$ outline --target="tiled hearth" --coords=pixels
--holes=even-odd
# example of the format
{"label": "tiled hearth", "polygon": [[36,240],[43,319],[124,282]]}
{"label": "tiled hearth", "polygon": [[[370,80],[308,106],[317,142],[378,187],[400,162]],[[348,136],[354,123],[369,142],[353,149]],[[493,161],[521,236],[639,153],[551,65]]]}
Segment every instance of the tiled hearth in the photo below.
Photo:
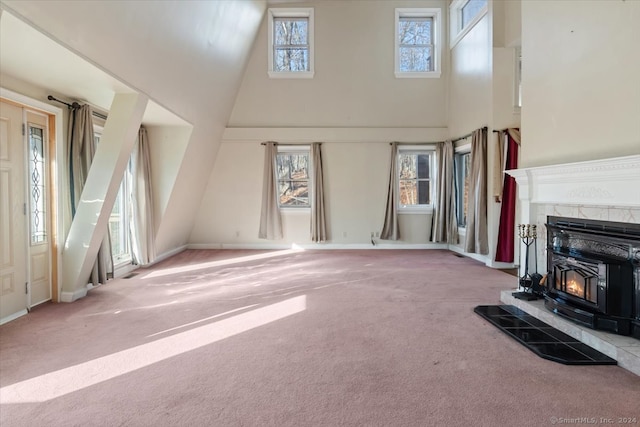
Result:
{"label": "tiled hearth", "polygon": [[[617,158],[514,170],[507,172],[516,178],[518,186],[519,208],[519,216],[517,223],[537,225],[538,234],[537,247],[537,269],[543,274],[547,271],[546,260],[546,225],[547,215],[619,222],[640,223],[640,155]],[[502,291],[500,298],[503,303],[513,305],[523,310],[588,345],[617,360],[620,366],[640,376],[640,340],[632,338],[590,329],[556,315],[544,307],[543,299],[529,302],[516,299],[511,295],[513,290]],[[524,253],[521,253],[520,263],[524,266]],[[533,252],[528,265],[534,265]]]}
{"label": "tiled hearth", "polygon": [[545,308],[543,300],[525,301],[515,298],[511,295],[513,290],[501,291],[500,299],[504,304],[513,305],[544,322],[616,360],[619,366],[640,376],[640,340],[630,337],[594,330],[580,325],[557,315]]}

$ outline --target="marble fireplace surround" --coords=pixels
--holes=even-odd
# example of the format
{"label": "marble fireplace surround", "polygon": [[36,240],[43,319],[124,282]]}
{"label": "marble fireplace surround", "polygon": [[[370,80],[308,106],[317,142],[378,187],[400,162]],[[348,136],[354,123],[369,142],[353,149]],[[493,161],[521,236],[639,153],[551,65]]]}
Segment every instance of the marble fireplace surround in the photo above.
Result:
{"label": "marble fireplace surround", "polygon": [[[545,224],[548,215],[620,222],[640,223],[640,155],[521,169],[507,171],[517,182],[519,203],[518,207],[517,224],[536,224],[538,232],[537,251],[538,271],[544,273],[546,269],[546,229]],[[618,361],[618,365],[640,376],[640,340],[594,330],[581,326],[554,314],[545,308],[541,300],[528,302],[515,299],[511,295],[513,289],[501,292],[501,301],[518,307]],[[524,265],[523,258],[525,254],[521,254],[521,265]]]}

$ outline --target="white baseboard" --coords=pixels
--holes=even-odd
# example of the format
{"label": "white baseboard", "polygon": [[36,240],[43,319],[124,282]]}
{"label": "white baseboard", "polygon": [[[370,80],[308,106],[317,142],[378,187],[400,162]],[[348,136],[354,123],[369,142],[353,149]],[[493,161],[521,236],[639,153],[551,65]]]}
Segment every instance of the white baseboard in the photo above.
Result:
{"label": "white baseboard", "polygon": [[183,245],[181,246],[173,249],[157,256],[156,259],[149,263],[144,265],[144,267],[148,267],[158,263],[175,255],[189,248],[189,245]]}
{"label": "white baseboard", "polygon": [[0,325],[2,325],[25,315],[29,312],[25,309],[19,311],[8,316],[4,317],[0,319]]}
{"label": "white baseboard", "polygon": [[469,258],[479,261],[485,264],[486,265],[490,261],[487,256],[473,253],[468,253],[459,247],[455,245],[449,245],[449,250],[450,250],[457,253]]}
{"label": "white baseboard", "polygon": [[64,292],[66,291],[61,292],[60,301],[61,302],[73,302],[86,296],[88,291],[87,287],[85,287],[72,292]]}
{"label": "white baseboard", "polygon": [[279,243],[213,243],[211,244],[191,244],[187,245],[187,249],[235,249],[258,250],[285,250],[289,249],[320,250],[362,250],[393,249],[448,249],[448,244],[436,243],[413,244],[407,243],[376,243],[376,245],[361,243],[346,244],[330,243],[295,244]]}

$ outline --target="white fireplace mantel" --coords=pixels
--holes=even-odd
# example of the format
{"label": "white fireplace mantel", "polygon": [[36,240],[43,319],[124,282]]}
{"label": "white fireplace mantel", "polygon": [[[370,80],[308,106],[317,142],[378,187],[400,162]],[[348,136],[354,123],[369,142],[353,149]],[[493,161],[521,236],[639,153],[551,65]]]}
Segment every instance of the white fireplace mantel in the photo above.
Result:
{"label": "white fireplace mantel", "polygon": [[[518,190],[518,224],[536,224],[539,241],[544,242],[537,247],[537,264],[539,271],[546,271],[545,245],[546,239],[546,223],[548,215],[610,221],[640,223],[640,154],[624,157],[520,169],[505,171],[516,179]],[[521,250],[520,265],[525,265],[525,252]],[[530,263],[535,261],[529,258]]]}
{"label": "white fireplace mantel", "polygon": [[[521,169],[506,171],[517,181],[519,202],[519,224],[537,224],[539,244],[536,251],[537,271],[543,272],[547,271],[546,252],[546,223],[548,215],[621,222],[640,223],[640,155]],[[640,347],[635,339],[599,331],[595,331],[566,320],[546,309],[541,301],[524,301],[514,298],[511,291],[503,291],[500,298],[503,303],[517,306],[533,316],[549,324],[617,360],[618,365],[640,376]],[[521,251],[520,265],[524,265],[526,251]],[[529,265],[535,261],[530,254]]]}
{"label": "white fireplace mantel", "polygon": [[518,185],[519,197],[521,202],[536,204],[556,204],[631,207],[640,207],[640,155],[633,155],[624,157],[520,169],[505,171],[510,175],[514,177]]}

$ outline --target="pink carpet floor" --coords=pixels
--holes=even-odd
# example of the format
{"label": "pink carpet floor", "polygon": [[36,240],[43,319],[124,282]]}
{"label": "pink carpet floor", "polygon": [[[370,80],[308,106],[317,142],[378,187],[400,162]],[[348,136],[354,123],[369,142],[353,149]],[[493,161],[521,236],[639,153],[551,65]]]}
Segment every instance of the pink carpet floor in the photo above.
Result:
{"label": "pink carpet floor", "polygon": [[640,426],[640,377],[616,366],[566,366],[542,359],[472,312],[475,305],[498,304],[500,290],[515,288],[516,277],[446,251],[398,250],[277,252],[189,250],[127,278],[116,279],[89,292],[87,297],[71,304],[44,304],[27,315],[0,327],[0,426],[502,426],[601,425],[627,417]]}

